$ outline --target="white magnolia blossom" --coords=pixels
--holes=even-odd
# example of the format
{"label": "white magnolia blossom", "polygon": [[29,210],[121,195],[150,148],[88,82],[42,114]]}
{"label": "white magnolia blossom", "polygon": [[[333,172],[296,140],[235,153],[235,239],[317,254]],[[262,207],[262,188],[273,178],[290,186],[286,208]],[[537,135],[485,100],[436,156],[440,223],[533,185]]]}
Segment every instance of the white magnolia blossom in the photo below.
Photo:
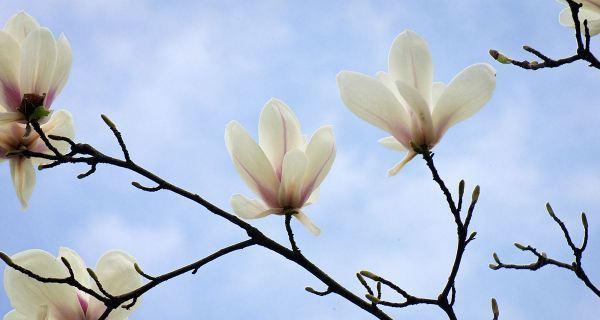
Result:
{"label": "white magnolia blossom", "polygon": [[[26,135],[26,125],[16,122],[12,122],[4,125],[0,125],[0,161],[9,160],[11,174],[13,182],[14,188],[24,211],[28,206],[28,201],[33,191],[36,179],[36,168],[38,165],[48,163],[48,160],[37,158],[30,158],[19,155],[19,151],[27,150],[33,152],[53,154],[35,131],[33,131]],[[74,129],[73,122],[70,112],[63,110],[59,110],[52,115],[48,121],[41,125],[41,128],[46,135],[56,135],[70,138],[74,138]],[[61,141],[56,141],[50,140],[52,144],[59,152],[64,153],[70,149],[68,143]]]}
{"label": "white magnolia blossom", "polygon": [[[581,29],[583,35],[584,26],[583,24],[584,20],[588,20],[588,26],[591,37],[600,33],[600,0],[577,0],[575,1],[583,5],[582,6],[579,12],[579,19],[581,23]],[[562,25],[567,27],[574,28],[575,25],[570,8],[566,0],[559,0],[557,1],[568,6],[562,10],[559,15],[559,21]]]}
{"label": "white magnolia blossom", "polygon": [[[98,320],[106,308],[105,304],[72,286],[61,284],[52,284],[39,282],[7,266],[4,272],[4,287],[14,310],[5,315],[4,320]],[[78,254],[69,248],[60,248],[58,258],[47,252],[35,249],[21,252],[11,257],[14,262],[40,276],[56,278],[65,278],[69,276],[69,272],[65,265],[59,258],[64,257],[69,263],[78,282],[96,292],[100,292],[95,282],[91,278],[86,270],[86,264]],[[121,251],[114,250],[106,253],[99,260],[94,271],[105,290],[112,295],[118,295],[127,293],[138,288],[142,285],[142,279],[134,267],[135,259],[128,254]],[[124,320],[136,309],[140,302],[138,298],[137,302],[131,309],[119,308],[110,313],[108,320]]]}
{"label": "white magnolia blossom", "polygon": [[68,79],[72,62],[71,47],[66,37],[61,34],[57,41],[50,30],[40,26],[36,20],[24,12],[20,12],[9,19],[3,30],[0,30],[0,105],[4,107],[4,112],[0,113],[0,123],[27,120],[33,111],[31,107],[26,108],[22,106],[23,98],[27,95],[31,96],[35,107],[43,106],[48,110]]}
{"label": "white magnolia blossom", "polygon": [[433,82],[433,67],[427,43],[413,31],[407,30],[398,35],[394,41],[389,53],[389,73],[381,72],[375,77],[351,71],[343,71],[338,74],[337,79],[341,97],[346,106],[360,118],[388,132],[391,136],[383,138],[378,142],[388,148],[399,151],[409,151],[405,158],[388,171],[389,175],[396,175],[405,164],[415,157],[417,153],[412,149],[413,144],[431,149],[438,143],[449,127],[472,116],[491,98],[495,85],[495,71],[489,64],[478,64],[472,65],[463,70],[447,85],[440,82]]}
{"label": "white magnolia blossom", "polygon": [[292,110],[282,101],[271,99],[264,107],[261,113],[259,123],[259,143],[257,144],[244,128],[235,120],[226,125],[225,138],[226,145],[235,167],[247,185],[260,199],[249,199],[240,194],[233,195],[230,200],[235,213],[244,219],[256,219],[272,214],[281,215],[290,211],[311,233],[318,235],[321,231],[300,209],[314,202],[318,195],[318,187],[330,170],[336,154],[335,140],[331,126],[324,126],[316,130],[308,143],[302,134],[300,124]]}

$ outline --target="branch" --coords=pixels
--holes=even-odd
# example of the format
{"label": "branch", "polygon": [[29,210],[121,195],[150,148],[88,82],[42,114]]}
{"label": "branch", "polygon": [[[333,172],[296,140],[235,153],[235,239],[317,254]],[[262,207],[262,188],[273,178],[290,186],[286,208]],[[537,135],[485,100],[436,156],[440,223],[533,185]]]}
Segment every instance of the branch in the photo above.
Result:
{"label": "branch", "polygon": [[507,264],[502,262],[496,253],[492,254],[496,264],[490,264],[489,266],[492,270],[507,269],[526,270],[535,271],[545,266],[550,265],[571,271],[595,294],[600,298],[600,289],[592,283],[583,268],[582,263],[583,254],[587,246],[589,235],[588,221],[584,212],[581,217],[584,232],[582,244],[579,248],[573,242],[570,233],[563,221],[556,215],[549,203],[546,203],[546,209],[551,217],[560,228],[567,244],[573,253],[574,261],[570,263],[564,262],[550,258],[543,252],[540,253],[537,249],[529,245],[525,246],[518,243],[514,243],[515,247],[524,252],[529,252],[535,256],[537,260],[529,264]]}
{"label": "branch", "polygon": [[569,6],[571,11],[575,29],[575,36],[577,44],[576,53],[565,58],[555,59],[550,58],[539,51],[529,46],[523,46],[523,49],[539,58],[543,62],[525,60],[521,61],[515,60],[503,54],[496,50],[490,50],[490,55],[499,62],[505,64],[512,64],[521,68],[529,70],[536,70],[546,68],[555,68],[578,61],[586,61],[592,68],[600,69],[600,62],[590,50],[590,36],[587,19],[583,21],[584,27],[583,35],[586,39],[582,39],[581,23],[579,17],[579,12],[582,5],[572,0],[567,0]]}
{"label": "branch", "polygon": [[[49,165],[40,166],[40,170],[58,167],[64,164],[84,164],[94,167],[101,165],[108,165],[122,168],[136,173],[155,183],[158,187],[154,188],[143,187],[138,183],[133,183],[134,186],[145,191],[156,191],[160,189],[167,190],[190,200],[202,206],[212,213],[239,227],[258,245],[276,253],[303,268],[314,276],[327,286],[329,293],[336,293],[350,302],[379,319],[391,320],[391,317],[369,301],[361,298],[347,289],[332,278],[304,256],[293,249],[291,250],[273,240],[251,225],[238,217],[218,207],[196,194],[179,187],[169,182],[135,163],[129,156],[125,142],[115,124],[103,115],[104,121],[114,134],[123,152],[125,159],[123,160],[111,157],[97,150],[89,144],[75,143],[70,143],[71,151],[67,154],[46,154],[25,150],[21,154],[28,157],[45,159],[51,161]],[[130,300],[136,296],[127,296]],[[120,299],[126,298],[119,295]],[[61,137],[58,139],[67,139]]]}

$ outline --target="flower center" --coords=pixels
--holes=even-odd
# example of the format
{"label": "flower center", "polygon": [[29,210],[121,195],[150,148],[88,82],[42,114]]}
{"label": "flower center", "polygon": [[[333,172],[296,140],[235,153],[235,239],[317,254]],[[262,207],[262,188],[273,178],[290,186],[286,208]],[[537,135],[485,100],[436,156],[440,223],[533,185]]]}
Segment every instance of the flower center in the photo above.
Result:
{"label": "flower center", "polygon": [[45,93],[41,95],[37,94],[30,93],[28,94],[24,94],[22,99],[21,104],[18,109],[27,119],[31,118],[39,107],[43,107],[45,101],[46,95]]}

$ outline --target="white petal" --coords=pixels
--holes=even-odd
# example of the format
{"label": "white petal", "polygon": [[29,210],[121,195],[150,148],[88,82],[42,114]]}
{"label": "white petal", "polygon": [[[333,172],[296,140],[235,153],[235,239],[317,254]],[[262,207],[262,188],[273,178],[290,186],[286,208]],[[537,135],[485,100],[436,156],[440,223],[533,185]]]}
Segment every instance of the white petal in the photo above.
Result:
{"label": "white petal", "polygon": [[56,43],[50,30],[45,28],[41,28],[33,31],[29,34],[23,43],[21,50],[22,55],[21,60],[21,73],[20,80],[21,90],[23,94],[31,93],[40,94],[48,93],[56,64],[56,58],[57,52]]}
{"label": "white petal", "polygon": [[432,115],[438,141],[448,128],[458,122],[470,117],[478,111],[489,101],[495,88],[496,82],[495,71],[489,64],[476,64],[466,68],[451,81],[439,100]]}
{"label": "white petal", "polygon": [[[53,315],[58,319],[83,319],[83,313],[80,305],[77,299],[77,289],[63,284],[49,284],[39,282],[11,268],[7,267],[4,273],[4,287],[14,309],[29,319],[36,319],[38,311],[37,306],[46,305],[51,309]],[[62,278],[68,277],[68,271],[63,263],[47,252],[40,250],[29,250],[19,253],[11,257],[15,263],[43,277]]]}
{"label": "white petal", "polygon": [[23,315],[17,312],[16,310],[12,310],[4,316],[3,320],[27,320],[27,318]]}
{"label": "white petal", "polygon": [[18,121],[24,120],[24,117],[22,113],[18,112],[3,112],[1,113],[0,114],[0,125],[4,125]]}
{"label": "white petal", "polygon": [[[114,250],[108,252],[100,258],[94,270],[100,282],[106,291],[113,295],[121,295],[132,291],[142,286],[142,281],[141,277],[134,267],[135,259],[127,253],[118,250]],[[103,303],[90,296],[90,302],[87,313],[86,319],[98,319],[106,308]],[[117,308],[109,315],[108,320],[122,320],[127,318],[141,303],[139,298],[134,306],[128,310],[124,308]],[[131,303],[131,301],[124,303],[124,305]]]}
{"label": "white petal", "polygon": [[23,42],[29,33],[34,30],[40,28],[39,24],[33,17],[23,11],[16,14],[9,19],[4,28],[5,31],[7,32],[19,42]]}
{"label": "white petal", "polygon": [[310,231],[313,235],[318,236],[320,235],[321,231],[303,212],[299,211],[295,214],[293,216],[305,227]]}
{"label": "white petal", "polygon": [[[52,114],[49,120],[44,124],[41,127],[46,136],[53,135],[65,137],[73,139],[75,135],[72,115],[67,110],[58,110]],[[30,139],[36,139],[35,144],[30,147],[33,151],[49,154],[52,153],[36,133],[30,133]],[[64,154],[70,150],[70,146],[67,142],[61,141],[50,140],[51,144]],[[35,158],[34,164],[44,164],[50,161],[38,158]]]}
{"label": "white petal", "polygon": [[393,176],[397,174],[403,167],[417,155],[418,154],[413,151],[409,151],[409,152],[401,162],[397,163],[394,167],[389,170],[388,171],[388,176]]}
{"label": "white petal", "polygon": [[19,88],[19,84],[21,52],[18,42],[10,35],[4,31],[0,30],[0,104],[8,111],[16,111],[16,108],[20,106],[22,96]]}
{"label": "white petal", "polygon": [[46,99],[46,106],[50,107],[55,99],[60,93],[64,87],[68,79],[72,63],[72,54],[69,42],[65,36],[61,34],[56,44],[57,49],[56,64],[48,93]]}
{"label": "white petal", "polygon": [[588,25],[590,36],[594,36],[598,34],[600,34],[600,19],[596,19],[598,20],[593,20],[588,22]]}
{"label": "white petal", "polygon": [[304,152],[298,149],[294,149],[285,154],[283,161],[282,177],[278,197],[280,206],[284,208],[298,208],[302,206],[301,199],[301,191],[303,180],[308,164],[308,159]]}
{"label": "white petal", "polygon": [[559,15],[559,22],[564,26],[570,27],[574,27],[574,22],[571,11],[569,7],[567,7],[562,10]]}
{"label": "white petal", "polygon": [[247,185],[254,193],[258,195],[271,207],[278,207],[277,195],[279,187],[279,181],[276,176],[272,166],[264,152],[239,123],[233,121],[227,124],[225,132],[225,139],[226,145],[235,167],[242,178]]}
{"label": "white petal", "polygon": [[410,135],[410,124],[407,112],[395,96],[393,92],[386,87],[384,83],[376,79],[366,75],[354,72],[347,71],[343,71],[338,74],[337,79],[341,97],[345,105],[355,114],[362,119],[382,129],[395,135],[408,138]]}
{"label": "white petal", "polygon": [[435,82],[433,83],[432,92],[432,103],[429,107],[433,109],[437,103],[440,97],[447,87],[443,82]]}
{"label": "white petal", "polygon": [[88,273],[86,269],[86,265],[82,258],[73,250],[62,246],[59,250],[59,258],[65,258],[69,263],[77,281],[82,284],[86,287],[90,288],[90,278]]}
{"label": "white petal", "polygon": [[387,148],[392,150],[399,151],[405,151],[408,149],[398,141],[395,137],[391,136],[390,136],[378,140],[378,143]]}
{"label": "white petal", "polygon": [[418,144],[431,145],[434,141],[434,132],[431,112],[427,102],[423,99],[422,95],[413,88],[402,81],[396,81],[396,84],[400,93],[405,100],[411,111],[412,126],[411,127],[411,141]]}
{"label": "white petal", "polygon": [[16,157],[9,160],[11,174],[15,191],[21,203],[22,210],[26,210],[28,207],[28,201],[34,189],[36,178],[35,170],[31,159],[20,157]]}
{"label": "white petal", "polygon": [[303,141],[300,124],[292,110],[282,101],[275,99],[270,99],[263,108],[260,116],[259,125],[259,145],[269,159],[279,178],[281,175],[281,169],[284,156],[290,150],[302,147]]}
{"label": "white petal", "polygon": [[312,204],[316,202],[320,197],[320,188],[314,189],[305,203],[304,206],[307,206]]}
{"label": "white petal", "polygon": [[413,31],[407,30],[397,36],[393,43],[389,53],[389,70],[394,80],[401,80],[415,89],[420,93],[428,104],[431,102],[431,90],[433,78],[433,70],[432,61],[427,43],[417,34]]}
{"label": "white petal", "polygon": [[270,214],[282,211],[282,209],[277,209],[269,208],[260,200],[255,199],[251,200],[247,198],[240,194],[234,194],[230,199],[230,203],[236,215],[244,219],[255,219],[264,217]]}
{"label": "white petal", "polygon": [[336,155],[335,137],[331,126],[323,126],[314,133],[306,149],[306,156],[308,160],[308,164],[303,181],[301,203],[305,202],[313,191],[319,186],[330,170]]}

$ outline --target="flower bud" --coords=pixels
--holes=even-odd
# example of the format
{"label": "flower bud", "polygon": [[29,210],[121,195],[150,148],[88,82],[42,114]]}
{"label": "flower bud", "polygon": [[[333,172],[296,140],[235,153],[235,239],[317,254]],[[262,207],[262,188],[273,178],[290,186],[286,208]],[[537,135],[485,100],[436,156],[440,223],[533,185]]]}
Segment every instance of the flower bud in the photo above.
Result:
{"label": "flower bud", "polygon": [[581,216],[582,222],[584,229],[588,229],[588,221],[585,213],[582,213]]}
{"label": "flower bud", "polygon": [[371,300],[371,302],[376,304],[380,302],[380,299],[370,294],[366,294],[365,296],[370,302]]}
{"label": "flower bud", "polygon": [[480,193],[480,187],[478,184],[474,189],[472,195],[472,203],[476,203],[478,200]]}
{"label": "flower bud", "polygon": [[501,53],[496,50],[490,50],[489,53],[495,60],[503,64],[510,64],[512,61],[513,60]]}
{"label": "flower bud", "polygon": [[527,248],[527,247],[519,243],[515,242],[514,245],[516,247],[521,250],[526,250]]}
{"label": "flower bud", "polygon": [[459,196],[461,199],[464,193],[465,185],[465,181],[463,180],[462,179],[459,183]]}
{"label": "flower bud", "polygon": [[106,123],[107,126],[112,129],[116,129],[116,126],[113,121],[106,116],[107,115],[102,114],[101,116],[102,120]]}
{"label": "flower bud", "polygon": [[0,251],[0,259],[4,261],[4,262],[8,264],[12,264],[13,263],[11,258],[3,252]]}
{"label": "flower bud", "polygon": [[380,281],[381,278],[373,273],[369,271],[365,270],[361,271],[360,270],[360,275],[361,275],[375,281]]}
{"label": "flower bud", "polygon": [[498,256],[494,251],[493,255],[493,259],[499,264],[501,263],[499,258]]}
{"label": "flower bud", "polygon": [[499,310],[497,302],[495,298],[492,298],[491,303],[493,314],[495,319],[497,319],[499,315]]}
{"label": "flower bud", "polygon": [[497,270],[499,269],[499,265],[497,265],[490,263],[488,266],[489,268],[493,270]]}

